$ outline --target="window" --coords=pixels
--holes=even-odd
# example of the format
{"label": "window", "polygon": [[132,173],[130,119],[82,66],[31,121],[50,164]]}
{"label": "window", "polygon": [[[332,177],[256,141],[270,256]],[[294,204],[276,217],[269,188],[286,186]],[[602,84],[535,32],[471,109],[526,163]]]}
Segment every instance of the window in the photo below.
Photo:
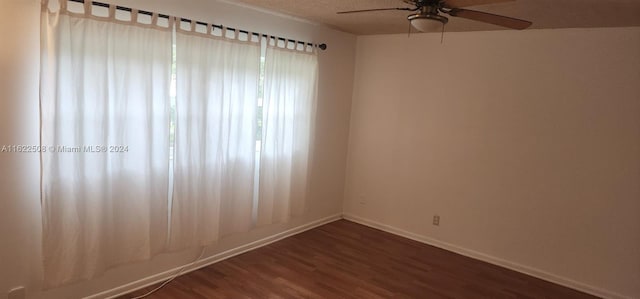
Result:
{"label": "window", "polygon": [[127,146],[130,151],[92,153],[79,151],[42,153],[43,248],[46,286],[54,286],[92,277],[115,265],[149,258],[161,252],[208,245],[229,234],[246,231],[255,226],[286,221],[304,206],[311,142],[317,72],[317,55],[295,50],[300,44],[285,50],[269,42],[273,40],[192,22],[171,23],[172,19],[138,11],[124,12],[110,8],[94,8],[90,1],[85,1],[84,10],[72,11],[63,7],[57,12],[42,11],[41,110],[42,145],[78,145]]}

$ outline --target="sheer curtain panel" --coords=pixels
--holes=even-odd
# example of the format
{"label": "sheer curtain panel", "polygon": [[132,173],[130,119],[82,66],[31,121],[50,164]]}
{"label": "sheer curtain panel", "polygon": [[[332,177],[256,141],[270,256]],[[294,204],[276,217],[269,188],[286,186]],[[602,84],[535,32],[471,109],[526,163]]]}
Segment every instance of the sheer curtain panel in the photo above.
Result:
{"label": "sheer curtain panel", "polygon": [[257,224],[262,225],[287,221],[291,216],[301,214],[304,210],[311,153],[312,133],[315,114],[318,69],[317,54],[269,46],[266,52],[262,139],[262,149],[260,163],[260,179]]}
{"label": "sheer curtain panel", "polygon": [[170,242],[172,250],[211,244],[223,236],[235,232],[242,232],[250,229],[252,222],[252,213],[256,133],[258,85],[260,66],[260,46],[256,42],[233,40],[212,36],[210,24],[206,33],[195,32],[196,24],[192,24],[191,31],[178,29],[176,40],[176,72],[177,78],[175,158],[174,163],[174,188],[171,218],[171,233]]}
{"label": "sheer curtain panel", "polygon": [[41,190],[42,197],[43,243],[45,286],[51,287],[83,279],[89,279],[115,265],[149,258],[165,249],[167,238],[169,155],[169,94],[172,54],[172,29],[136,23],[137,11],[132,11],[132,21],[115,20],[113,5],[109,10],[111,16],[103,18],[91,15],[91,5],[85,5],[85,14],[70,13],[66,8],[66,1],[61,1],[61,8],[55,12],[47,10],[47,3],[43,4],[41,23],[41,144],[48,149],[41,156],[42,173]]}

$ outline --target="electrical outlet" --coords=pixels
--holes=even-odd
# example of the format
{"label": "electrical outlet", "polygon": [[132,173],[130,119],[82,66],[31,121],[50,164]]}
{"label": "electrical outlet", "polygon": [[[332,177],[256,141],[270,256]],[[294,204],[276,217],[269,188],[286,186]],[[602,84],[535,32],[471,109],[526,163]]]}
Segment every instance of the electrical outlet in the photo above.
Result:
{"label": "electrical outlet", "polygon": [[440,222],[440,216],[438,215],[434,215],[433,218],[433,225],[438,226],[439,226]]}
{"label": "electrical outlet", "polygon": [[364,194],[360,194],[358,198],[358,201],[360,205],[365,205],[367,204],[366,197]]}
{"label": "electrical outlet", "polygon": [[25,288],[21,286],[22,287],[17,287],[10,290],[8,294],[8,299],[25,299],[26,297],[26,290]]}

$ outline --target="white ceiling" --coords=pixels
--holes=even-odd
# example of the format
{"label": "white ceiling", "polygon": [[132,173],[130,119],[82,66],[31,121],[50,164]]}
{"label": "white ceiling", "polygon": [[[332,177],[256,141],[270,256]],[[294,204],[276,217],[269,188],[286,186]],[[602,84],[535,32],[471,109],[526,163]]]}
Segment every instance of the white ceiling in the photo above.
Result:
{"label": "white ceiling", "polygon": [[[472,7],[468,8],[527,20],[534,22],[531,29],[556,28],[615,27],[623,27],[640,26],[640,0],[516,0],[518,1]],[[395,7],[408,7],[402,0],[226,0],[225,2],[235,3],[267,10],[292,16],[327,25],[335,29],[360,35],[399,33],[406,33],[409,29],[409,24],[405,17],[411,12],[403,11],[386,11],[337,15],[337,11]],[[447,32],[468,31],[502,30],[503,27],[452,17],[446,27]]]}

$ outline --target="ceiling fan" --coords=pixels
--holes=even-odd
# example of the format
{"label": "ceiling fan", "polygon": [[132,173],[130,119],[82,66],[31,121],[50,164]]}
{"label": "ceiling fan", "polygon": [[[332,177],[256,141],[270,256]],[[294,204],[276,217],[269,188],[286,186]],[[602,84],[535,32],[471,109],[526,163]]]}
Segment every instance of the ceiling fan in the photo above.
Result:
{"label": "ceiling fan", "polygon": [[408,11],[415,12],[407,17],[411,25],[418,30],[422,32],[426,32],[435,31],[440,29],[444,30],[444,25],[450,20],[444,14],[454,17],[458,17],[492,24],[512,29],[520,30],[525,29],[532,25],[532,22],[524,20],[473,10],[463,9],[462,7],[495,3],[516,1],[514,0],[401,0],[404,2],[415,7],[405,7],[369,9],[337,12],[340,14],[344,14],[366,12],[392,10]]}

